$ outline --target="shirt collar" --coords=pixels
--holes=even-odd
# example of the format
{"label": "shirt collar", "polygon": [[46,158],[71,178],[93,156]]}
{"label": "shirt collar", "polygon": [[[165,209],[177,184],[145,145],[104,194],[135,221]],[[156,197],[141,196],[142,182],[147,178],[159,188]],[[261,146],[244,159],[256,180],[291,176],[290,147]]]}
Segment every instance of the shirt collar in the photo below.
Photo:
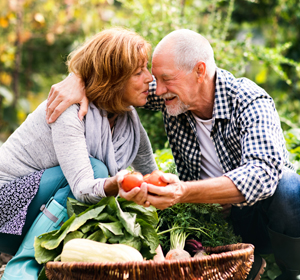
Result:
{"label": "shirt collar", "polygon": [[228,105],[232,103],[232,99],[231,92],[232,82],[235,78],[232,74],[222,69],[218,68],[216,70],[215,92],[215,98],[213,112],[213,118],[215,119],[219,118],[220,119],[230,119],[231,117],[230,107]]}

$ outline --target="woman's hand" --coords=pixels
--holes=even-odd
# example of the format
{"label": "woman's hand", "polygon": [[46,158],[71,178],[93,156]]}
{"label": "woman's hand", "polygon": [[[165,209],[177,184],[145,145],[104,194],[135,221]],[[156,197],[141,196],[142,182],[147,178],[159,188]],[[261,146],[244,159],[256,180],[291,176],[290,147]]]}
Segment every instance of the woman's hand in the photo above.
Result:
{"label": "woman's hand", "polygon": [[85,93],[85,87],[83,81],[74,74],[69,76],[64,80],[52,86],[47,99],[46,118],[47,122],[50,123],[54,122],[67,108],[73,104],[78,103],[80,104],[80,109],[78,113],[78,116],[81,121],[86,114],[88,109],[88,100]]}
{"label": "woman's hand", "polygon": [[122,182],[124,178],[124,176],[130,171],[125,170],[121,170],[123,171],[118,172],[116,176],[117,176],[117,180],[119,188],[119,196],[127,200],[132,201],[136,203],[145,207],[149,207],[150,205],[149,201],[147,201],[147,185],[146,183],[142,183],[140,187],[136,187],[131,190],[127,192],[122,188]]}
{"label": "woman's hand", "polygon": [[107,178],[105,181],[104,187],[104,191],[106,195],[107,196],[117,196],[118,194],[119,189],[117,181],[117,177],[115,176],[114,176]]}

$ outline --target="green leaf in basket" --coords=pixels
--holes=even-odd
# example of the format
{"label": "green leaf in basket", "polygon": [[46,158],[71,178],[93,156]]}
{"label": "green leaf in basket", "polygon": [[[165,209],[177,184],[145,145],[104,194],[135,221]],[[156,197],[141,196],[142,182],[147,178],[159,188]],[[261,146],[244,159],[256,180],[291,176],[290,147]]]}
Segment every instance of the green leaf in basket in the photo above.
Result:
{"label": "green leaf in basket", "polygon": [[74,227],[78,227],[78,224],[80,224],[80,226],[86,222],[88,220],[97,218],[99,215],[103,210],[106,206],[104,205],[100,205],[97,207],[91,207],[87,209],[76,217],[76,222],[71,226]]}
{"label": "green leaf in basket", "polygon": [[126,244],[135,248],[141,252],[144,257],[151,259],[155,254],[155,250],[158,245],[158,236],[154,225],[157,225],[158,220],[156,211],[154,207],[145,208],[130,201],[125,201],[123,198],[105,197],[98,203],[94,205],[87,205],[79,202],[73,199],[68,199],[68,210],[72,215],[62,226],[59,230],[40,235],[35,243],[36,259],[41,264],[54,259],[61,254],[63,244],[69,240],[75,238],[85,238],[106,243],[117,243]]}
{"label": "green leaf in basket", "polygon": [[[140,238],[139,237],[135,237],[131,235],[127,232],[125,232],[124,236],[121,237],[119,241],[119,243],[127,245],[132,247],[140,251],[141,247],[142,247],[142,243]],[[112,240],[109,240],[112,244]]]}
{"label": "green leaf in basket", "polygon": [[156,250],[159,244],[159,238],[157,234],[155,229],[149,224],[143,220],[142,219],[138,219],[138,223],[140,224],[141,228],[141,235],[142,247],[140,251],[144,258],[145,256],[147,260],[148,259],[153,259],[153,258],[156,254],[155,250]]}
{"label": "green leaf in basket", "polygon": [[50,238],[58,231],[56,230],[54,231],[53,231],[43,234],[43,236],[35,237],[34,245],[35,253],[35,258],[39,264],[43,264],[54,259],[57,255],[59,255],[61,251],[59,248],[56,250],[48,250],[46,249],[41,245],[45,237],[46,238]]}
{"label": "green leaf in basket", "polygon": [[65,244],[70,240],[77,238],[82,238],[84,234],[80,231],[73,231],[75,232],[71,232],[67,234],[63,241],[63,244]]}
{"label": "green leaf in basket", "polygon": [[[108,213],[108,214],[116,217],[117,206],[116,204],[118,203],[116,198],[114,197],[107,197],[106,203],[106,207],[105,212]],[[101,202],[103,200],[102,198]]]}
{"label": "green leaf in basket", "polygon": [[105,207],[105,205],[103,205],[96,208],[92,208],[87,211],[87,210],[73,219],[70,223],[67,222],[69,222],[71,218],[64,223],[59,231],[55,237],[42,243],[41,245],[45,248],[51,250],[56,248],[60,244],[69,232],[71,232],[75,231],[81,227],[82,225],[86,223],[86,221],[94,218],[98,216],[102,211]]}
{"label": "green leaf in basket", "polygon": [[88,239],[93,240],[99,242],[105,243],[107,242],[107,238],[104,234],[102,230],[98,229],[100,230],[94,232],[85,238]]}
{"label": "green leaf in basket", "polygon": [[90,231],[94,231],[98,229],[99,222],[93,219],[93,220],[88,221],[83,225],[80,227],[80,231],[85,234],[86,233]]}
{"label": "green leaf in basket", "polygon": [[43,267],[40,272],[38,276],[38,280],[48,280],[48,278],[46,276],[45,271],[45,267]]}
{"label": "green leaf in basket", "polygon": [[112,234],[107,234],[106,235],[107,231],[113,234],[114,235],[123,235],[123,227],[121,223],[119,222],[105,223],[101,223],[100,221],[99,226],[101,228],[105,235],[110,237],[111,235]]}
{"label": "green leaf in basket", "polygon": [[61,254],[60,254],[52,261],[61,261]]}
{"label": "green leaf in basket", "polygon": [[87,204],[85,204],[76,200],[72,198],[68,197],[67,200],[67,212],[69,217],[71,217],[74,213],[76,216],[83,212],[91,206]]}
{"label": "green leaf in basket", "polygon": [[72,224],[75,220],[76,218],[74,213],[61,227],[58,231],[57,229],[53,234],[48,234],[46,233],[39,236],[38,237],[39,241],[40,239],[40,246],[46,249],[51,250],[52,250],[58,247],[61,242],[66,236],[68,232],[71,232],[69,230]]}
{"label": "green leaf in basket", "polygon": [[119,201],[120,205],[123,210],[124,211],[137,214],[137,218],[142,219],[154,227],[156,227],[158,223],[158,216],[156,210],[156,208],[152,206],[146,208],[142,206],[131,202],[124,199],[120,199]]}
{"label": "green leaf in basket", "polygon": [[136,217],[137,215],[135,213],[125,212],[124,213],[120,206],[120,205],[116,199],[115,202],[116,214],[120,221],[123,225],[126,230],[132,235],[136,237],[140,236],[141,231],[140,226],[137,222],[136,224]]}
{"label": "green leaf in basket", "polygon": [[111,215],[107,213],[102,213],[95,218],[96,221],[111,222],[115,222],[119,221],[116,217],[116,216]]}

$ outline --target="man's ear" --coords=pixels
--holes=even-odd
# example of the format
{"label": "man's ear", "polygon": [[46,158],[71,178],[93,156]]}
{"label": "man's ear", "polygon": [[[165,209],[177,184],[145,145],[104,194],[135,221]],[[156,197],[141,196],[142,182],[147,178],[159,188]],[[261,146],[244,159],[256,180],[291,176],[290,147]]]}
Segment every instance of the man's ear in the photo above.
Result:
{"label": "man's ear", "polygon": [[197,81],[200,83],[202,83],[205,77],[206,73],[206,63],[204,62],[199,61],[195,66],[195,70],[197,74]]}

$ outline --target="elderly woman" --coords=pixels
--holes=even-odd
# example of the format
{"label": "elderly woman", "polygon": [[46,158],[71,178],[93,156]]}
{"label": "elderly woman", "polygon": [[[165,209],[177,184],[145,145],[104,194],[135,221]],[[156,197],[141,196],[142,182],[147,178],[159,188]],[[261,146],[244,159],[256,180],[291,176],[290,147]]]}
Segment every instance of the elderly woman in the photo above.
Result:
{"label": "elderly woman", "polygon": [[46,101],[42,103],[8,139],[0,148],[0,252],[15,255],[8,264],[2,279],[9,280],[19,279],[26,280],[37,279],[40,268],[34,258],[34,237],[57,228],[67,219],[66,206],[66,197],[74,197],[81,202],[95,204],[106,196],[116,196],[119,190],[118,183],[118,172],[130,166],[143,174],[149,173],[157,169],[148,137],[133,106],[143,106],[147,100],[148,90],[152,77],[147,68],[147,64],[150,46],[144,39],[135,33],[122,29],[114,28],[100,32],[81,47],[69,55],[68,64],[69,71],[82,78],[89,102],[88,113],[82,120],[78,117],[79,105],[75,104],[69,108],[52,124],[46,123]]}

